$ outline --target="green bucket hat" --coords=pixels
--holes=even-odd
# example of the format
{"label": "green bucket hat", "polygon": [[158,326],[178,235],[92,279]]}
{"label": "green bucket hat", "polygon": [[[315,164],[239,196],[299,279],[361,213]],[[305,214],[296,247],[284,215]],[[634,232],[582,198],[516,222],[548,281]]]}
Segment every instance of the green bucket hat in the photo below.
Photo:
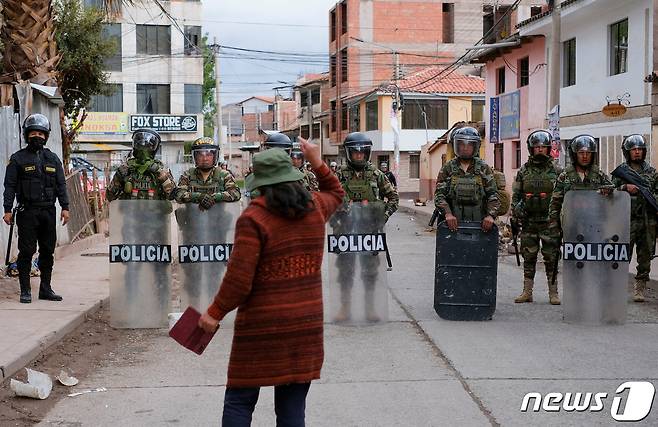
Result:
{"label": "green bucket hat", "polygon": [[253,158],[253,172],[248,178],[245,183],[247,191],[252,191],[259,187],[281,183],[299,181],[304,179],[304,174],[298,169],[293,167],[290,157],[283,149],[277,148],[272,148],[265,151],[255,154]]}

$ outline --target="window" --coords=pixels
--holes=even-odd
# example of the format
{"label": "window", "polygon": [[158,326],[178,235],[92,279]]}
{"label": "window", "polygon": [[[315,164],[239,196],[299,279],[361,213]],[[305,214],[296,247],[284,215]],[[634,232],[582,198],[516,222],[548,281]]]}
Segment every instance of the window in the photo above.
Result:
{"label": "window", "polygon": [[428,129],[448,129],[448,100],[436,99],[417,99],[415,100],[405,100],[405,107],[402,111],[402,129],[426,129],[426,124]]}
{"label": "window", "polygon": [[337,114],[336,105],[336,101],[331,101],[330,104],[331,130],[333,133],[336,129],[336,118]]}
{"label": "window", "polygon": [[185,114],[197,114],[202,112],[202,93],[203,85],[188,84],[184,84],[184,110]]}
{"label": "window", "polygon": [[122,71],[122,42],[121,23],[112,23],[110,24],[103,24],[102,31],[102,39],[111,40],[115,47],[115,52],[113,56],[104,59],[104,67],[106,71]]}
{"label": "window", "polygon": [[170,114],[170,89],[169,85],[141,84],[137,84],[137,114]]}
{"label": "window", "polygon": [[357,104],[350,107],[350,129],[349,127],[350,132],[358,132],[360,129],[360,111],[359,104]]}
{"label": "window", "polygon": [[345,0],[341,5],[341,34],[345,34],[347,32],[348,26],[348,25],[347,4]]}
{"label": "window", "polygon": [[138,24],[136,27],[137,49],[137,54],[158,55],[171,55],[171,41],[170,26],[154,25],[144,25]]}
{"label": "window", "polygon": [[377,130],[378,128],[378,100],[374,100],[366,103],[366,131]]}
{"label": "window", "polygon": [[348,128],[348,109],[347,105],[343,104],[340,105],[342,105],[341,112],[341,130],[347,130]]}
{"label": "window", "polygon": [[312,133],[310,136],[313,138],[317,138],[317,139],[321,138],[321,133],[320,135],[321,129],[321,124],[319,123],[313,123],[312,128]]}
{"label": "window", "polygon": [[628,19],[625,19],[610,26],[610,74],[615,75],[627,72],[628,39]]}
{"label": "window", "polygon": [[518,169],[521,167],[522,163],[522,155],[521,142],[518,140],[514,141],[513,141],[515,156],[515,161],[513,167],[514,169]]}
{"label": "window", "polygon": [[341,51],[341,82],[347,82],[348,80],[348,60],[347,49],[345,49]]}
{"label": "window", "polygon": [[336,73],[337,69],[336,64],[336,55],[331,55],[330,58],[330,73],[331,85],[332,87],[336,86]]}
{"label": "window", "polygon": [[542,9],[541,6],[531,6],[531,17],[533,17],[542,13]]}
{"label": "window", "polygon": [[109,84],[107,85],[112,91],[110,95],[95,95],[91,97],[89,105],[87,109],[91,112],[123,112],[123,88],[122,84]]}
{"label": "window", "polygon": [[471,103],[471,111],[472,109],[471,119],[472,121],[477,122],[483,121],[484,116],[485,102],[484,100],[472,100]]}
{"label": "window", "polygon": [[505,92],[505,67],[501,67],[496,70],[496,94],[500,94]]}
{"label": "window", "polygon": [[524,57],[518,61],[517,67],[518,73],[518,87],[528,86],[529,82],[529,57]]}
{"label": "window", "polygon": [[309,139],[309,126],[307,125],[302,125],[300,128],[300,136],[305,139]]}
{"label": "window", "polygon": [[562,87],[566,87],[571,86],[576,84],[576,40],[577,39],[573,38],[563,43],[563,66]]}
{"label": "window", "polygon": [[415,153],[414,154],[410,153],[409,156],[409,178],[412,179],[419,179],[420,177],[420,155]]}
{"label": "window", "polygon": [[330,41],[335,41],[336,39],[336,12],[334,9],[330,14]]}
{"label": "window", "polygon": [[511,23],[512,13],[508,13],[510,6],[499,5],[494,11],[494,7],[490,5],[485,5],[483,8],[483,36],[485,44],[490,44],[504,39],[510,36],[512,27]]}
{"label": "window", "polygon": [[201,41],[201,26],[185,26],[184,29],[185,38],[184,43],[184,51],[185,55],[199,54],[201,53],[199,48]]}
{"label": "window", "polygon": [[454,3],[442,3],[442,37],[443,43],[454,43]]}
{"label": "window", "polygon": [[504,165],[503,159],[504,157],[504,148],[503,143],[496,143],[498,144],[494,144],[494,169],[495,169],[499,171],[503,171]]}
{"label": "window", "polygon": [[310,94],[311,96],[311,105],[313,105],[320,104],[321,100],[320,98],[321,94],[320,88],[316,88],[318,89],[313,89]]}

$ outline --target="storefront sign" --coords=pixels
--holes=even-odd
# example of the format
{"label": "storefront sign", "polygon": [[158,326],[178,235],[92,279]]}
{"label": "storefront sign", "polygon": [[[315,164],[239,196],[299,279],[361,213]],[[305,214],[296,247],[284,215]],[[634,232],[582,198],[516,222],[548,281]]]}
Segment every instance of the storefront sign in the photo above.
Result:
{"label": "storefront sign", "polygon": [[627,109],[623,104],[609,104],[605,106],[604,106],[602,110],[602,113],[607,116],[612,117],[618,117],[623,115],[626,113]]}
{"label": "storefront sign", "polygon": [[489,139],[490,143],[500,143],[499,134],[499,97],[491,97],[490,100],[490,118],[489,123],[490,127],[489,132]]}
{"label": "storefront sign", "polygon": [[80,134],[93,135],[100,135],[123,134],[128,133],[128,113],[106,112],[88,112],[85,120],[80,130]]}
{"label": "storefront sign", "polygon": [[198,126],[196,115],[130,115],[130,127],[131,131],[143,128],[151,129],[161,133],[166,133],[197,132]]}
{"label": "storefront sign", "polygon": [[517,139],[520,135],[520,93],[517,89],[517,91],[500,96],[500,139]]}

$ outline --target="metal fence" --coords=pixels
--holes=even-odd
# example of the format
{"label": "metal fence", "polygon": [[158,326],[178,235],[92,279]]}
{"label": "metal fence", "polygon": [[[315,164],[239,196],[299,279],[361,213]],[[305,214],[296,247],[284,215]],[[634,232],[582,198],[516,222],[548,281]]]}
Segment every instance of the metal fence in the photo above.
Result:
{"label": "metal fence", "polygon": [[82,179],[82,174],[79,170],[66,177],[66,183],[69,200],[69,207],[70,217],[68,225],[68,231],[71,242],[83,237],[93,234],[95,231],[95,218],[91,211],[88,199],[87,191],[83,188]]}

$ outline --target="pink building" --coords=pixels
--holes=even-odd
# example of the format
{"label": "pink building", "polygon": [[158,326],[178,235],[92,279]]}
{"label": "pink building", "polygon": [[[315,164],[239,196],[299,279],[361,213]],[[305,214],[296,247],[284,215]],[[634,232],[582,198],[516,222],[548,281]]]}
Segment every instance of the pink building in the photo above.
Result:
{"label": "pink building", "polygon": [[505,173],[508,191],[518,170],[528,159],[526,140],[529,133],[545,126],[547,97],[547,74],[545,40],[543,36],[530,36],[520,37],[516,35],[505,41],[518,41],[519,45],[500,48],[492,48],[482,52],[473,62],[485,64],[486,84],[485,122],[486,126],[485,147],[485,159],[492,167]]}

